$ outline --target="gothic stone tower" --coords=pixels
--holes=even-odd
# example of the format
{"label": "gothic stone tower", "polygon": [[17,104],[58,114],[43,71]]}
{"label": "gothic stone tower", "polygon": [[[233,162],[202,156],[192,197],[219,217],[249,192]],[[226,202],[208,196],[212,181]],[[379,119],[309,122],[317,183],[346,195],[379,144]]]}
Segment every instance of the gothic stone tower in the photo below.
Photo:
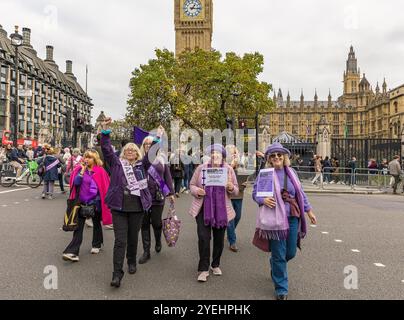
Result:
{"label": "gothic stone tower", "polygon": [[188,50],[192,51],[198,48],[203,50],[210,51],[211,47],[213,27],[213,0],[174,0],[175,2],[174,14],[175,20],[176,42],[176,53],[177,57],[181,53]]}
{"label": "gothic stone tower", "polygon": [[347,99],[352,98],[354,101],[354,97],[358,94],[359,89],[360,77],[360,71],[357,66],[357,59],[353,48],[351,45],[350,50],[347,62],[346,70],[344,73],[344,95]]}

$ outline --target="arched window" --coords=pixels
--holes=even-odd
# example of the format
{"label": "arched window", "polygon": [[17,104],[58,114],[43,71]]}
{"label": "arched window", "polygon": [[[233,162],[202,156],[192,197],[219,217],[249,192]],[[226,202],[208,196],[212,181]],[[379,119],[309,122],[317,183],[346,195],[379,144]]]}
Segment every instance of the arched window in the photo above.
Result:
{"label": "arched window", "polygon": [[396,102],[398,101],[394,102],[394,113],[397,114],[398,112],[398,102]]}

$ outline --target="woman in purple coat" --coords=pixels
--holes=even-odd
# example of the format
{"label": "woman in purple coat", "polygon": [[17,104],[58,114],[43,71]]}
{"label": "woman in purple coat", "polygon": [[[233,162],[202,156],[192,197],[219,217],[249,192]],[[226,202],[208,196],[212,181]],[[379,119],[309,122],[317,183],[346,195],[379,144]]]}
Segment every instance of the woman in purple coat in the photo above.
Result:
{"label": "woman in purple coat", "polygon": [[146,165],[148,165],[148,156],[143,157],[138,147],[133,143],[129,143],[124,146],[119,158],[115,153],[111,146],[110,135],[111,131],[109,128],[111,122],[111,118],[107,118],[102,125],[103,129],[101,133],[101,146],[104,157],[110,168],[110,185],[107,194],[105,198],[105,202],[111,210],[114,228],[115,240],[113,258],[114,271],[111,286],[118,287],[124,274],[123,267],[126,252],[129,274],[136,274],[136,260],[138,240],[138,235],[146,212],[151,208],[152,200],[147,181]]}

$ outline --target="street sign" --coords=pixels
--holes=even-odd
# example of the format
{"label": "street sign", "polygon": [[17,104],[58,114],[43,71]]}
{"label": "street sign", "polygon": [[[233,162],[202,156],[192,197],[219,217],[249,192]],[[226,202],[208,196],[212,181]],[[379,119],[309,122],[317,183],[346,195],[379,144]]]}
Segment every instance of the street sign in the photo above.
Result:
{"label": "street sign", "polygon": [[31,97],[32,95],[32,90],[29,90],[22,89],[18,90],[18,95],[21,97]]}

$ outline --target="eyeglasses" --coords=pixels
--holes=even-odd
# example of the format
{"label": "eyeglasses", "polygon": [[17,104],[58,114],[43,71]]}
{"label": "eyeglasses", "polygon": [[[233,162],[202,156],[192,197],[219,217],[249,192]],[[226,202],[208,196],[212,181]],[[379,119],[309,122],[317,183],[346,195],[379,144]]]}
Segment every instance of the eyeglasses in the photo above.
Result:
{"label": "eyeglasses", "polygon": [[274,153],[276,154],[270,154],[269,157],[271,158],[275,158],[275,157],[279,158],[283,157],[283,154],[279,153]]}

